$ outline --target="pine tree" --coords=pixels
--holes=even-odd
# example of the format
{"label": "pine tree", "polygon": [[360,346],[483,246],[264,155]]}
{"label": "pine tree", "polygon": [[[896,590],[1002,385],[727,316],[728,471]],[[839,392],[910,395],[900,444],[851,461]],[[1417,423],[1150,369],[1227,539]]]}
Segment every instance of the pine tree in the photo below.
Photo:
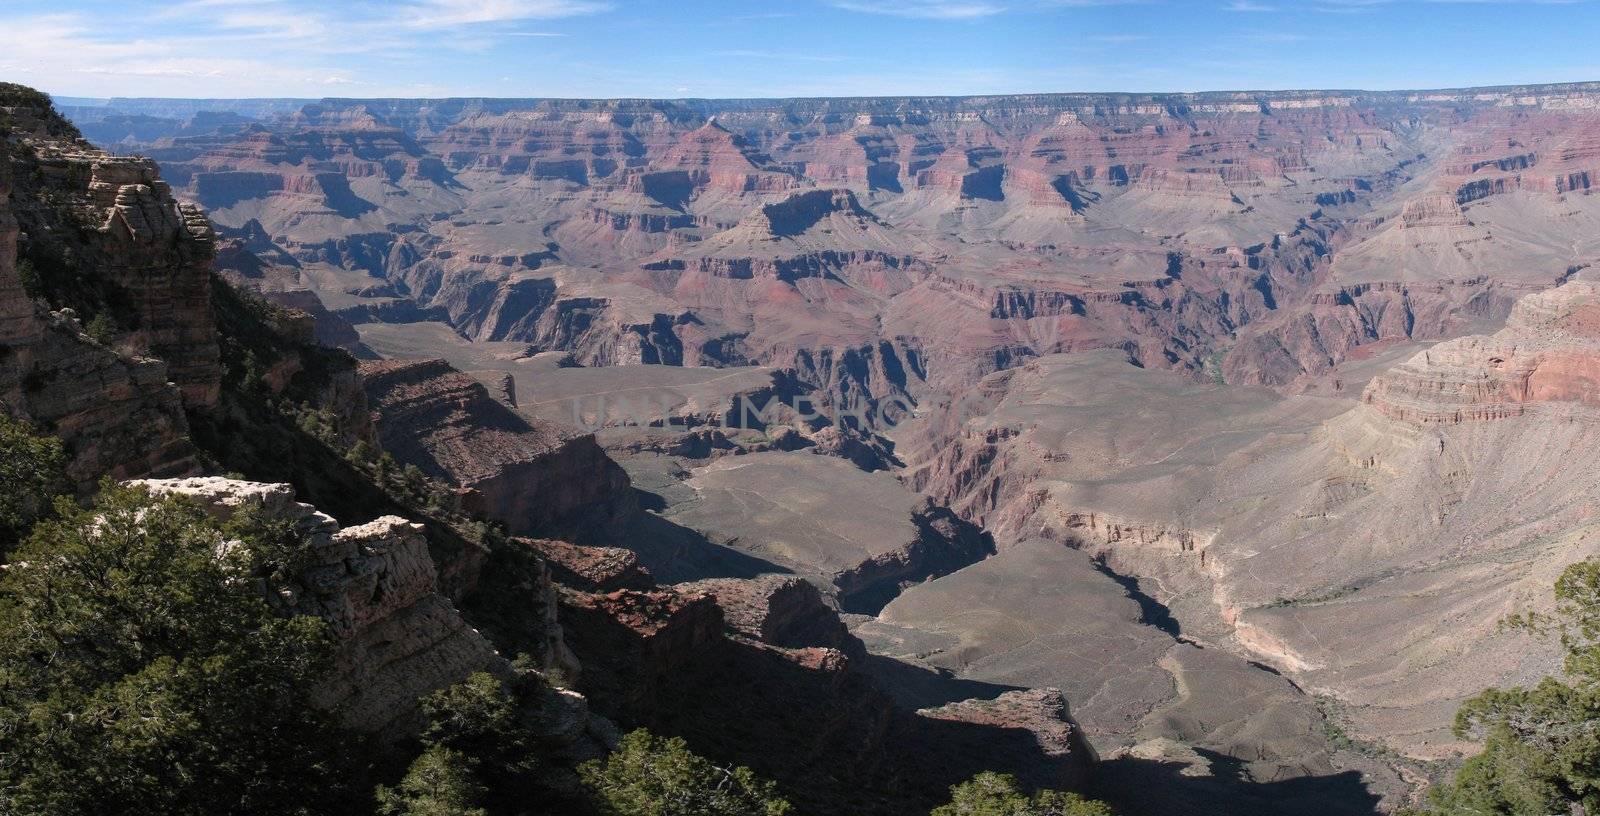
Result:
{"label": "pine tree", "polygon": [[0,813],[71,816],[87,813],[192,816],[221,813],[342,813],[354,775],[340,758],[360,755],[358,739],[341,732],[309,702],[310,690],[332,667],[332,646],[325,622],[315,617],[277,617],[260,596],[249,561],[224,554],[222,528],[192,503],[109,484],[86,511],[64,506],[62,519],[39,523],[0,578],[0,729],[7,761],[0,763]]}
{"label": "pine tree", "polygon": [[660,739],[641,729],[628,734],[615,752],[603,762],[593,761],[580,767],[580,775],[597,799],[597,804],[604,816],[783,816],[791,811],[791,805],[779,796],[773,783],[757,778],[749,768],[723,768],[691,752],[682,738]]}

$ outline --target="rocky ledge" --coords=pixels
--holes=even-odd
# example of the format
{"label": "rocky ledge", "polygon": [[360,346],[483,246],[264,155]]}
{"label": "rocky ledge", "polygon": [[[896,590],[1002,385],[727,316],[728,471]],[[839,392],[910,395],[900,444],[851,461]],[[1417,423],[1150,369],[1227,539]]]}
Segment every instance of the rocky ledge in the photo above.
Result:
{"label": "rocky ledge", "polygon": [[246,508],[254,508],[269,518],[290,521],[301,538],[307,557],[296,579],[284,587],[260,587],[271,603],[285,613],[317,616],[327,621],[339,644],[336,672],[319,690],[320,701],[338,714],[346,726],[391,737],[409,733],[421,725],[418,700],[427,693],[457,683],[478,670],[509,676],[512,668],[439,591],[422,526],[391,515],[362,525],[341,528],[335,519],[295,500],[291,485],[248,482],[215,477],[134,481],[157,495],[179,495],[194,501],[216,518],[225,519]]}
{"label": "rocky ledge", "polygon": [[[207,268],[211,234],[202,214],[176,204],[150,163],[118,158],[92,149],[52,112],[0,94],[0,115],[11,125],[0,130],[0,411],[32,420],[64,440],[70,457],[68,474],[87,492],[101,476],[186,475],[197,471],[197,453],[189,439],[185,407],[205,407],[216,401],[220,378]],[[68,289],[87,303],[48,311],[43,294]],[[104,303],[79,293],[101,279],[118,294],[114,303]],[[101,316],[94,339],[85,330]]]}
{"label": "rocky ledge", "polygon": [[1413,425],[1449,425],[1509,418],[1540,409],[1600,407],[1600,284],[1576,279],[1552,290],[1523,297],[1514,308],[1505,328],[1493,335],[1468,337],[1440,343],[1374,379],[1363,394],[1363,402],[1383,415]]}

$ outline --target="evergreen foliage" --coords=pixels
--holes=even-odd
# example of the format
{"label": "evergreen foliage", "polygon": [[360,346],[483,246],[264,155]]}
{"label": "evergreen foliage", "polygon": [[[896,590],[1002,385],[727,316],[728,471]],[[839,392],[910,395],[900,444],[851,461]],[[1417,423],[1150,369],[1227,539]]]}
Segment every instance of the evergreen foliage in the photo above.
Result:
{"label": "evergreen foliage", "polygon": [[71,816],[82,814],[340,813],[356,775],[339,758],[361,755],[356,745],[309,702],[309,690],[331,668],[331,642],[324,622],[314,617],[279,617],[261,599],[251,562],[226,545],[222,527],[190,503],[108,483],[91,508],[81,510],[62,502],[60,519],[40,523],[16,553],[0,581],[0,733],[9,754],[0,767],[0,812]]}
{"label": "evergreen foliage", "polygon": [[70,490],[66,473],[66,454],[59,439],[38,433],[31,425],[0,413],[0,560],[22,539],[37,521],[51,514],[54,497]]}
{"label": "evergreen foliage", "polygon": [[1039,791],[1030,797],[1023,792],[1017,779],[1009,775],[985,772],[964,783],[951,787],[952,802],[932,810],[931,816],[1113,816],[1112,810],[1102,803],[1084,798],[1074,793],[1050,790]]}
{"label": "evergreen foliage", "polygon": [[1482,740],[1485,750],[1467,760],[1450,784],[1437,787],[1431,792],[1432,811],[1448,814],[1492,814],[1496,816],[1535,816],[1600,813],[1600,559],[1591,559],[1567,567],[1555,585],[1556,610],[1551,615],[1523,614],[1509,620],[1510,626],[1558,636],[1565,649],[1564,679],[1547,677],[1532,687],[1487,690],[1466,702],[1456,715],[1455,730],[1458,737]]}
{"label": "evergreen foliage", "polygon": [[607,760],[587,763],[578,770],[596,798],[599,811],[606,816],[782,816],[791,812],[791,805],[779,796],[773,783],[760,779],[747,767],[723,768],[691,752],[681,738],[660,739],[640,729],[625,736],[617,750]]}

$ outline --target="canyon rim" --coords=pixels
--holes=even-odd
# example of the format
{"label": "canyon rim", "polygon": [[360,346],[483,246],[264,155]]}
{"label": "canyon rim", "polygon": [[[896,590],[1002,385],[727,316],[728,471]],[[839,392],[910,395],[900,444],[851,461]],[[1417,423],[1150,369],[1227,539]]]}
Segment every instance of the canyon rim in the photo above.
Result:
{"label": "canyon rim", "polygon": [[[0,813],[724,814],[1542,814],[1594,812],[1600,693],[1584,568],[1600,557],[1600,81],[1420,89],[970,94],[923,55],[905,57],[924,76],[911,94],[880,92],[833,65],[971,31],[983,61],[1072,21],[1153,19],[1135,3],[817,2],[817,13],[879,22],[837,34],[837,58],[801,17],[638,11],[633,26],[746,26],[808,40],[806,48],[647,50],[662,74],[751,65],[811,72],[839,93],[400,93],[368,61],[419,54],[450,85],[452,72],[601,36],[582,23],[636,13],[613,3],[414,1],[324,14],[297,1],[163,4],[152,41],[103,32],[76,10],[22,16],[16,64],[0,61]],[[1214,3],[1236,20],[1329,12],[1330,25],[1421,26],[1424,3]],[[1586,3],[1431,4],[1456,27],[1514,16],[1600,27]],[[282,70],[139,52],[278,44]],[[1082,35],[1108,66],[1171,33]],[[1268,56],[1296,41],[1281,31],[1218,35]],[[292,22],[346,22],[343,44]]]}

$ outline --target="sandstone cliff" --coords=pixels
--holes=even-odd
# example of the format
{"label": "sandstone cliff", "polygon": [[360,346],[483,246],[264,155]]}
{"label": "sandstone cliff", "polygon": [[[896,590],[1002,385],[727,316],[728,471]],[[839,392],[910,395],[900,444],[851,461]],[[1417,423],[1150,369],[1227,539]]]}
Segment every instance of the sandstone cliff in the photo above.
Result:
{"label": "sandstone cliff", "polygon": [[[0,130],[0,352],[0,399],[8,412],[34,420],[64,439],[71,455],[70,474],[86,489],[102,475],[182,474],[197,469],[196,452],[188,439],[184,408],[204,408],[216,402],[220,381],[219,358],[209,300],[210,227],[199,211],[176,202],[150,162],[114,157],[93,149],[56,117],[43,96],[12,85],[0,87],[0,108],[8,124]],[[103,318],[97,340],[84,333],[91,316]]]}
{"label": "sandstone cliff", "polygon": [[584,511],[606,515],[611,507],[627,504],[629,477],[608,457],[591,436],[574,433],[525,417],[490,396],[483,384],[437,360],[417,362],[373,362],[362,365],[361,373],[383,447],[403,463],[416,465],[427,475],[470,490],[467,509],[504,523],[513,534],[552,532]]}

